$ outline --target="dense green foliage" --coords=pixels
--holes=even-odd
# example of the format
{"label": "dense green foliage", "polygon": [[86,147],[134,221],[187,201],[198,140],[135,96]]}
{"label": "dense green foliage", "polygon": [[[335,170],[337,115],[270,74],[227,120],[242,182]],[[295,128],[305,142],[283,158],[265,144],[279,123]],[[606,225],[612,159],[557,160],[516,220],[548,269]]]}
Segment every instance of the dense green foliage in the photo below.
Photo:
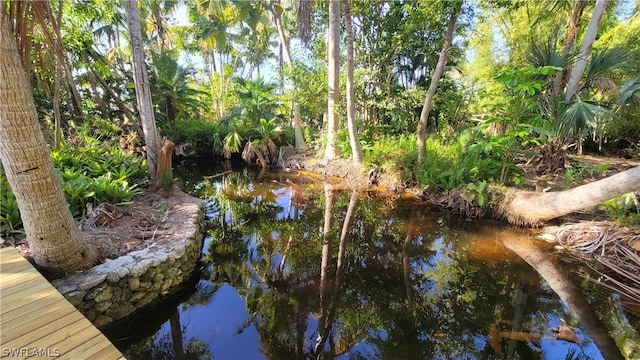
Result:
{"label": "dense green foliage", "polygon": [[[418,164],[414,134],[442,45],[449,15],[456,2],[424,0],[408,1],[352,1],[350,6],[353,19],[355,50],[353,88],[357,129],[365,156],[365,165],[396,176],[401,182],[425,189],[457,190],[488,183],[515,186],[524,185],[526,163],[545,162],[550,166],[534,176],[546,178],[580,176],[552,166],[556,159],[549,158],[545,148],[632,157],[640,155],[640,58],[638,9],[626,0],[609,3],[591,51],[575,97],[565,99],[565,90],[594,9],[594,3],[573,1],[521,2],[484,1],[464,2],[455,26],[455,37],[427,119],[427,155]],[[273,163],[279,146],[293,145],[294,100],[298,103],[305,142],[321,155],[328,137],[324,116],[327,111],[327,48],[328,7],[326,2],[234,1],[188,0],[184,2],[150,0],[137,3],[145,26],[143,33],[155,118],[162,135],[175,143],[180,155],[235,156],[265,166]],[[61,73],[59,101],[55,103],[56,56],[45,56],[55,50],[42,31],[34,31],[28,66],[34,91],[35,104],[43,123],[53,128],[46,135],[53,147],[55,109],[61,110],[60,129],[67,144],[55,152],[67,190],[76,215],[83,215],[86,202],[127,201],[126,193],[117,201],[115,185],[133,192],[140,190],[137,180],[123,179],[123,169],[131,167],[114,151],[88,149],[96,144],[77,144],[72,140],[77,123],[109,148],[121,138],[130,138],[131,150],[141,152],[142,129],[137,118],[127,30],[122,3],[118,0],[102,0],[86,3],[58,0],[50,2],[52,17],[60,17],[61,42],[70,72]],[[337,136],[342,157],[352,154],[345,125]],[[339,94],[346,94],[345,60],[341,59]],[[341,119],[347,116],[343,101],[337,109]],[[85,177],[97,180],[90,187]]]}
{"label": "dense green foliage", "polygon": [[[74,127],[76,131],[75,135],[58,148],[51,151],[51,155],[61,181],[65,197],[73,216],[81,219],[87,215],[87,210],[94,208],[101,203],[120,204],[129,203],[135,195],[142,194],[146,183],[146,160],[138,154],[128,153],[112,143],[115,129],[109,124],[101,121],[95,121],[95,128],[87,127]],[[22,234],[22,221],[17,203],[4,174],[0,166],[0,237],[10,239]],[[103,129],[98,128],[100,124],[104,125]]]}

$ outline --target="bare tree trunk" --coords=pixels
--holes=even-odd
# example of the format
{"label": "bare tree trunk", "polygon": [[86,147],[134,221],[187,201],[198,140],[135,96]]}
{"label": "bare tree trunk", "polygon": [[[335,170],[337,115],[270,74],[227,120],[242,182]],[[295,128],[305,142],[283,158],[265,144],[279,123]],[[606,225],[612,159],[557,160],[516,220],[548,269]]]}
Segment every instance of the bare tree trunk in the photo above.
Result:
{"label": "bare tree trunk", "polygon": [[337,133],[339,129],[339,117],[337,109],[339,101],[339,52],[340,30],[340,0],[330,0],[329,5],[328,51],[328,105],[327,110],[328,114],[327,129],[327,143],[325,153],[325,159],[329,160],[338,157],[339,151],[337,141]]}
{"label": "bare tree trunk", "polygon": [[640,189],[640,167],[636,167],[607,178],[571,189],[559,192],[536,193],[532,192],[511,192],[497,211],[511,223],[518,225],[540,225],[544,222],[580,210],[592,208],[612,198]]}
{"label": "bare tree trunk", "polygon": [[64,275],[93,266],[97,260],[97,251],[84,242],[67,204],[57,174],[41,129],[29,82],[20,58],[15,40],[9,28],[10,19],[2,2],[0,7],[0,159],[19,206],[27,239],[37,265],[54,276]]}
{"label": "bare tree trunk", "polygon": [[347,80],[346,87],[347,93],[346,97],[347,107],[347,123],[349,134],[350,144],[354,163],[358,166],[362,165],[363,161],[363,153],[360,146],[355,115],[354,84],[354,38],[353,33],[352,18],[350,10],[349,0],[343,0],[344,4],[345,29],[346,33],[347,61]]}
{"label": "bare tree trunk", "polygon": [[[87,76],[93,98],[101,112],[105,118],[108,116],[109,112],[107,105],[100,96],[100,93],[98,93],[97,88],[96,79],[92,76]],[[121,118],[121,122],[124,123],[124,116],[122,115],[119,117]]]}
{"label": "bare tree trunk", "polygon": [[343,274],[344,254],[346,247],[347,240],[350,228],[358,206],[359,200],[359,191],[355,188],[352,193],[347,211],[341,232],[336,271],[335,289],[336,293],[340,288]]}
{"label": "bare tree trunk", "polygon": [[571,101],[580,88],[583,75],[586,67],[587,61],[592,49],[593,44],[596,38],[599,28],[600,23],[605,12],[609,0],[597,0],[592,17],[582,41],[581,47],[576,61],[570,75],[565,96],[565,101]]}
{"label": "bare tree trunk", "polygon": [[429,112],[431,111],[433,99],[438,86],[438,83],[444,71],[444,68],[447,60],[448,52],[451,46],[454,31],[457,18],[462,6],[462,1],[458,1],[454,8],[452,10],[447,27],[444,41],[434,73],[430,83],[422,110],[417,128],[418,156],[418,163],[422,163],[426,150],[426,138]]}
{"label": "bare tree trunk", "polygon": [[124,3],[129,28],[130,42],[132,57],[132,63],[136,93],[137,103],[145,139],[150,187],[153,188],[157,186],[157,161],[159,149],[159,142],[153,108],[142,39],[142,32],[138,9],[136,1],[130,0],[125,0]]}

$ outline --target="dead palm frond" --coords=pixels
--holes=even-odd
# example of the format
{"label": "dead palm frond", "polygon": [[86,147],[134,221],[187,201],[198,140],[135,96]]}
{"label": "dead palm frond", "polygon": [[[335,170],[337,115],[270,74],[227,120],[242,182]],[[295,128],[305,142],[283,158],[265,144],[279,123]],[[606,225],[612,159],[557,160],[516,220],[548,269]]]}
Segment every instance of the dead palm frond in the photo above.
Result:
{"label": "dead palm frond", "polygon": [[300,38],[305,45],[308,45],[311,39],[312,35],[312,15],[314,3],[313,0],[297,0],[297,20],[299,35]]}
{"label": "dead palm frond", "polygon": [[611,78],[602,76],[594,76],[596,77],[587,78],[582,88],[583,89],[593,89],[602,94],[608,93],[613,98],[618,98],[618,87],[614,81]]}
{"label": "dead palm frond", "polygon": [[621,104],[625,104],[640,107],[640,76],[637,76],[628,80],[620,87],[618,101]]}
{"label": "dead palm frond", "polygon": [[629,305],[630,310],[640,304],[640,275],[637,270],[640,266],[640,234],[610,222],[585,222],[566,224],[560,227],[550,229],[542,238],[556,242],[565,249],[572,250],[571,254],[579,258],[589,258],[589,264],[593,260],[601,266],[591,266],[602,278],[589,278],[599,285],[616,292],[623,296],[623,306]]}
{"label": "dead palm frond", "polygon": [[254,159],[257,159],[263,169],[267,167],[267,162],[257,141],[248,141],[246,144],[242,154],[242,158],[248,163],[252,163]]}

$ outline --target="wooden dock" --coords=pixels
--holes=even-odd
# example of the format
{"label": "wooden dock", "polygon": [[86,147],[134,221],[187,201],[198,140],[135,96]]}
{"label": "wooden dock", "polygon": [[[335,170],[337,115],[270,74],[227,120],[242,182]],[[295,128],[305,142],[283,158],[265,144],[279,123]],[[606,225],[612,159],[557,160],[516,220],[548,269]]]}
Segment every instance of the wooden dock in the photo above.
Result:
{"label": "wooden dock", "polygon": [[125,359],[121,352],[87,319],[69,302],[13,247],[0,249],[0,359],[43,359],[54,358],[75,360],[92,359]]}

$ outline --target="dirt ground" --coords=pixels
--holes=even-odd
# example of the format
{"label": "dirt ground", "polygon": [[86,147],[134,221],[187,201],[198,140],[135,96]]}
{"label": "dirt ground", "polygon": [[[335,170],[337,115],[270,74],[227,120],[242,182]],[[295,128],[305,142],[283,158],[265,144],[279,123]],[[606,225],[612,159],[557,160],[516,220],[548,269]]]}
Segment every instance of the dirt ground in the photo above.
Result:
{"label": "dirt ground", "polygon": [[[79,225],[84,239],[97,248],[101,262],[107,259],[114,259],[130,252],[143,249],[155,242],[173,241],[174,237],[183,235],[174,233],[172,229],[176,228],[175,224],[185,223],[193,221],[190,214],[180,211],[180,205],[196,201],[198,200],[175,188],[170,195],[159,193],[146,193],[133,199],[132,203],[128,205],[115,205],[104,203],[91,210],[86,219],[80,221]],[[25,241],[21,241],[16,244],[25,257],[31,257],[28,245]]]}

